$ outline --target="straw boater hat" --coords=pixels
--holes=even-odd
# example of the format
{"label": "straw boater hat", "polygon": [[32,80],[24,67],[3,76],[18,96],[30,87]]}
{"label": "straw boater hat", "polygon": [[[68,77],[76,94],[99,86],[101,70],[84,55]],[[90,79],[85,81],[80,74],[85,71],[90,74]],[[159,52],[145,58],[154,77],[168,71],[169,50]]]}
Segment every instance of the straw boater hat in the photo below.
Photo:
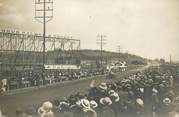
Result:
{"label": "straw boater hat", "polygon": [[107,87],[106,82],[105,84],[104,82],[100,84],[99,87],[99,88],[103,90],[107,90]]}
{"label": "straw boater hat", "polygon": [[119,94],[118,96],[118,92],[117,94],[114,90],[110,90],[109,93],[110,97],[115,100],[114,101],[114,102],[118,102],[120,99]]}
{"label": "straw boater hat", "polygon": [[69,103],[65,102],[66,101],[61,101],[59,105],[60,106],[61,105],[65,105],[69,106]]}
{"label": "straw boater hat", "polygon": [[94,108],[98,107],[98,103],[97,105],[96,101],[92,100],[90,102],[91,107]]}
{"label": "straw boater hat", "polygon": [[40,107],[37,112],[39,112],[37,113],[41,116],[39,117],[43,117],[44,116],[46,112],[43,107]]}
{"label": "straw boater hat", "polygon": [[115,93],[115,91],[113,90],[111,90],[107,93],[110,95]]}
{"label": "straw boater hat", "polygon": [[104,105],[111,105],[112,103],[111,99],[108,97],[104,97],[106,98],[101,98],[100,101],[101,104]]}
{"label": "straw boater hat", "polygon": [[66,101],[61,101],[58,107],[59,107],[60,111],[63,107],[67,107],[68,108],[69,107],[69,103],[65,102]]}
{"label": "straw boater hat", "polygon": [[153,88],[152,91],[154,93],[158,93],[158,90],[155,88]]}
{"label": "straw boater hat", "polygon": [[163,101],[164,105],[165,103],[166,105],[171,103],[171,100],[169,98],[165,98]]}
{"label": "straw boater hat", "polygon": [[164,88],[165,86],[165,85],[161,83],[162,84],[159,84],[160,89],[161,88]]}
{"label": "straw boater hat", "polygon": [[143,93],[144,93],[144,88],[139,88],[140,92]]}
{"label": "straw boater hat", "polygon": [[89,100],[85,99],[82,99],[80,104],[81,104],[82,107],[88,109],[90,108],[90,104]]}
{"label": "straw boater hat", "polygon": [[47,101],[48,102],[44,102],[42,105],[43,109],[47,111],[52,109],[53,108],[53,104],[51,102]]}
{"label": "straw boater hat", "polygon": [[52,103],[48,101],[46,102],[44,102],[40,108],[38,110],[38,114],[42,117],[44,117],[47,112],[51,112],[51,111],[53,107]]}
{"label": "straw boater hat", "polygon": [[126,89],[131,90],[132,89],[131,84],[127,83],[126,85],[125,83],[125,88],[128,88]]}
{"label": "straw boater hat", "polygon": [[142,99],[138,98],[136,99],[136,103],[142,106],[144,105],[144,103]]}
{"label": "straw boater hat", "polygon": [[111,95],[110,94],[111,98],[114,98],[114,102],[118,102],[120,99],[119,95],[116,93],[115,93]]}

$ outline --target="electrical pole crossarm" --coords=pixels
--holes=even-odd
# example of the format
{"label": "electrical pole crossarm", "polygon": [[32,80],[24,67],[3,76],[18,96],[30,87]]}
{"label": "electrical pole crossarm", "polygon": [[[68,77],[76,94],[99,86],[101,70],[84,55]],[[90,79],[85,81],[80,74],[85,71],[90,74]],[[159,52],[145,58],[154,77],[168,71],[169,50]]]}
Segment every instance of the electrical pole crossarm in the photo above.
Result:
{"label": "electrical pole crossarm", "polygon": [[[45,79],[45,62],[46,64],[45,60],[46,54],[45,56],[46,52],[46,23],[51,20],[52,20],[53,16],[53,0],[36,0],[35,3],[35,18],[38,22],[43,23],[43,57],[42,61],[43,59],[42,68],[42,78],[44,82]],[[48,15],[45,14],[49,13],[48,14]],[[48,6],[47,8],[45,7]]]}

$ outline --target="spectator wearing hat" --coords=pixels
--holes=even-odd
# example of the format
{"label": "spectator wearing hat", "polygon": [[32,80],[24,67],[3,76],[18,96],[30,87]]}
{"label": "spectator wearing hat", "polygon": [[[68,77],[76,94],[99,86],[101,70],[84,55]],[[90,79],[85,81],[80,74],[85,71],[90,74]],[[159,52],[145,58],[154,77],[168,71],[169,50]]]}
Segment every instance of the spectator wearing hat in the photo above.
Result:
{"label": "spectator wearing hat", "polygon": [[[99,104],[95,100],[92,100],[90,101],[90,105],[91,107],[97,113],[100,111]],[[97,115],[99,115],[97,114]]]}
{"label": "spectator wearing hat", "polygon": [[112,104],[112,100],[108,97],[105,97],[100,99],[100,104],[102,107],[109,106]]}
{"label": "spectator wearing hat", "polygon": [[74,113],[73,114],[73,117],[79,117],[83,116],[83,110],[85,106],[86,108],[90,105],[87,100],[83,100],[79,99],[80,100],[76,100],[75,104],[71,104],[70,102],[70,112]]}
{"label": "spectator wearing hat", "polygon": [[[80,104],[81,104],[83,112],[83,117],[97,117],[97,114],[95,110],[93,109],[94,107],[95,109],[97,105],[96,105],[95,101],[90,101],[87,99],[82,99]],[[93,106],[93,108],[92,109],[91,106],[92,104]]]}
{"label": "spectator wearing hat", "polygon": [[108,93],[110,98],[112,101],[113,102],[119,102],[120,98],[118,94],[118,93],[113,90],[110,90]]}
{"label": "spectator wearing hat", "polygon": [[152,108],[152,116],[155,117],[156,115],[157,109],[158,111],[159,99],[158,90],[154,87],[153,86],[152,93],[152,102],[151,100]]}
{"label": "spectator wearing hat", "polygon": [[103,96],[107,95],[108,88],[106,83],[102,82],[104,83],[102,83],[98,86],[99,92],[102,94],[100,95],[105,95]]}
{"label": "spectator wearing hat", "polygon": [[176,96],[175,92],[171,89],[167,89],[169,90],[165,92],[167,93],[164,94],[164,97],[169,97],[167,98],[171,99],[172,102]]}
{"label": "spectator wearing hat", "polygon": [[40,108],[38,110],[38,115],[39,113],[40,117],[43,117],[48,116],[46,117],[50,116],[49,117],[55,114],[52,112],[53,104],[51,102],[47,101],[48,102],[44,102]]}
{"label": "spectator wearing hat", "polygon": [[98,87],[94,87],[90,89],[88,96],[88,98],[91,100],[95,100],[99,105],[100,102],[99,101],[100,99],[108,96],[108,88],[106,83],[102,82]]}
{"label": "spectator wearing hat", "polygon": [[138,97],[142,98],[143,100],[144,96],[144,87],[137,87],[138,85],[138,83],[135,89],[134,87],[135,96]]}
{"label": "spectator wearing hat", "polygon": [[97,114],[95,110],[94,112],[94,110],[90,108],[91,109],[86,109],[84,112],[84,117],[97,117]]}
{"label": "spectator wearing hat", "polygon": [[159,107],[160,109],[158,113],[156,114],[163,117],[169,117],[169,113],[173,111],[174,109],[174,105],[172,104],[172,100],[169,98],[167,97],[163,99]]}
{"label": "spectator wearing hat", "polygon": [[117,116],[120,115],[120,112],[122,104],[120,102],[120,98],[118,94],[118,93],[113,90],[110,90],[109,92],[109,96],[112,102],[111,108],[113,109],[115,117],[119,117]]}
{"label": "spectator wearing hat", "polygon": [[81,99],[80,101],[80,105],[81,105],[83,110],[91,108],[90,103],[88,99]]}
{"label": "spectator wearing hat", "polygon": [[102,117],[114,117],[115,116],[114,112],[111,107],[113,103],[112,104],[112,100],[108,97],[103,97],[105,98],[101,98],[100,101],[99,107],[100,109],[99,116]]}
{"label": "spectator wearing hat", "polygon": [[96,101],[95,100],[91,100],[90,103],[91,108],[95,109],[96,107],[97,109],[98,105]]}
{"label": "spectator wearing hat", "polygon": [[52,109],[54,113],[56,113],[60,111],[59,107],[60,103],[61,102],[57,99],[53,99],[52,102],[53,105],[53,109]]}
{"label": "spectator wearing hat", "polygon": [[136,113],[136,117],[139,117],[143,115],[144,111],[144,102],[141,98],[137,98],[136,101],[135,105]]}
{"label": "spectator wearing hat", "polygon": [[58,107],[61,113],[63,113],[70,110],[70,104],[66,101],[62,101],[60,102]]}

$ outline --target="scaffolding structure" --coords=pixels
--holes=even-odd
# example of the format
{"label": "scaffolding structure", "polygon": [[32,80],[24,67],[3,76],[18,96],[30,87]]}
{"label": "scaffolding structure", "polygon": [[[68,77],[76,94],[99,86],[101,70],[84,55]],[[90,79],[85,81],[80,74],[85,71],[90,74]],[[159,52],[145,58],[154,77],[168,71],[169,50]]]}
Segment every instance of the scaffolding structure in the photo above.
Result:
{"label": "scaffolding structure", "polygon": [[[13,71],[25,69],[30,69],[37,66],[42,67],[43,63],[42,57],[43,55],[43,35],[41,34],[26,32],[15,31],[9,30],[0,30],[0,72],[9,71],[13,72]],[[75,50],[79,50],[80,48],[80,40],[76,39],[74,39],[71,37],[65,37],[52,35],[48,35],[47,37],[46,35],[46,41],[45,56],[47,60],[45,64],[56,64],[50,60],[48,60],[49,58],[54,59],[56,55],[58,57],[57,53],[60,54],[60,52],[65,51],[67,55],[71,53]],[[52,54],[56,52],[58,52],[54,55]]]}

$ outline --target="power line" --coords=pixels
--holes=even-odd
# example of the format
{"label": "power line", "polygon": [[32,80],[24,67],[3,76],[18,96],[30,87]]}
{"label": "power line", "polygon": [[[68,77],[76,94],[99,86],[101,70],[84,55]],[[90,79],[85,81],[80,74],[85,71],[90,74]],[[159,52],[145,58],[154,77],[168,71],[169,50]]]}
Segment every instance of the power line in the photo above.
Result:
{"label": "power line", "polygon": [[105,37],[107,36],[104,35],[97,35],[98,40],[97,38],[97,44],[100,44],[100,65],[101,69],[103,65],[103,47],[106,43],[105,44],[106,40]]}
{"label": "power line", "polygon": [[52,21],[53,15],[53,0],[35,0],[35,19],[39,22],[43,24],[43,57],[42,72],[42,79],[45,80],[45,55],[46,43],[45,45],[46,41],[46,23],[50,21],[51,19]]}

